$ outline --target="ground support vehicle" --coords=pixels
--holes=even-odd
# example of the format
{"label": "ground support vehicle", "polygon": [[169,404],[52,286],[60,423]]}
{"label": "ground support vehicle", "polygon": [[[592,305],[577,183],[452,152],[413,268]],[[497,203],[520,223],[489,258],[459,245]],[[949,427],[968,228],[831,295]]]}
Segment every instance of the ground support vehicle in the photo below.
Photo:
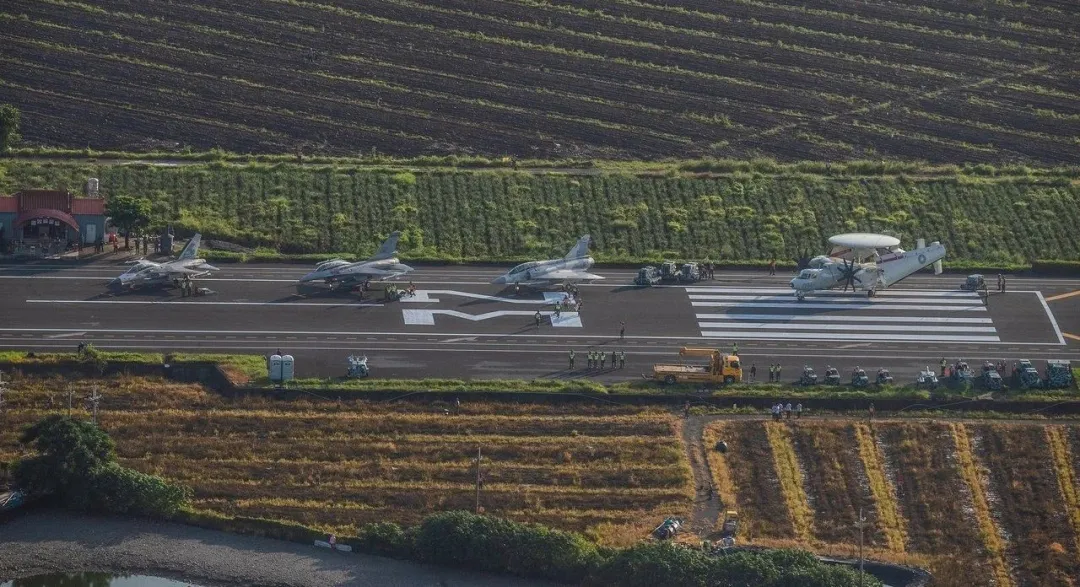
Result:
{"label": "ground support vehicle", "polygon": [[852,377],[852,385],[855,387],[860,388],[869,386],[870,382],[865,370],[857,367],[853,372]]}
{"label": "ground support vehicle", "polygon": [[659,268],[661,280],[664,282],[673,282],[678,280],[679,272],[678,265],[672,261],[664,261]]}
{"label": "ground support vehicle", "polygon": [[950,376],[954,382],[961,384],[970,381],[974,378],[974,373],[970,368],[966,361],[958,361],[953,365]]}
{"label": "ground support vehicle", "polygon": [[650,286],[659,284],[661,280],[661,275],[659,270],[653,266],[647,266],[639,269],[637,276],[634,279],[634,284],[641,286]]}
{"label": "ground support vehicle", "polygon": [[831,366],[827,366],[824,376],[824,383],[830,385],[840,385],[840,377],[839,373],[837,369]]}
{"label": "ground support vehicle", "polygon": [[1073,377],[1072,373],[1071,362],[1067,360],[1048,360],[1046,372],[1046,388],[1069,388],[1073,383]]}
{"label": "ground support vehicle", "polygon": [[876,385],[885,385],[893,383],[893,378],[890,373],[888,369],[880,368],[877,374],[876,381]]}
{"label": "ground support vehicle", "polygon": [[1003,381],[995,366],[992,363],[986,362],[982,368],[981,381],[982,387],[989,391],[997,391],[1003,389]]}
{"label": "ground support vehicle", "polygon": [[667,540],[673,538],[678,533],[682,526],[682,520],[677,518],[667,518],[657,527],[656,527],[652,533],[653,536],[660,540]]}
{"label": "ground support vehicle", "polygon": [[928,368],[920,372],[916,379],[916,384],[921,387],[932,389],[936,388],[938,384],[938,378],[934,371]]}
{"label": "ground support vehicle", "polygon": [[964,283],[960,285],[960,290],[971,291],[978,291],[986,288],[984,276],[980,274],[968,275]]}
{"label": "ground support vehicle", "polygon": [[701,280],[701,273],[699,265],[693,262],[682,264],[678,274],[678,281],[685,283],[693,283]]}
{"label": "ground support vehicle", "polygon": [[366,355],[361,357],[353,356],[348,356],[348,364],[347,377],[354,378],[358,378],[367,377],[369,374],[368,359]]}
{"label": "ground support vehicle", "polygon": [[818,381],[818,377],[812,367],[808,366],[804,366],[799,382],[802,385],[807,386],[812,385],[816,385]]}
{"label": "ground support vehicle", "polygon": [[721,528],[720,536],[721,546],[730,547],[735,545],[735,538],[738,530],[739,518],[738,512],[734,510],[726,510]]}
{"label": "ground support vehicle", "polygon": [[710,357],[709,365],[683,365],[655,364],[652,379],[668,384],[687,382],[695,382],[722,383],[729,384],[743,381],[743,374],[739,356],[726,354],[718,349],[683,347],[680,351],[680,356],[687,357]]}

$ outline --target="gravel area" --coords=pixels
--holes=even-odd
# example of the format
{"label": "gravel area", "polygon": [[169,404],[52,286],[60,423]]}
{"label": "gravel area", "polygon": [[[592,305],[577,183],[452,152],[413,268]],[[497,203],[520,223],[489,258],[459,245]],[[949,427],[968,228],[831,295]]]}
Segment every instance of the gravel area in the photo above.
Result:
{"label": "gravel area", "polygon": [[232,584],[288,587],[342,585],[462,587],[554,587],[551,583],[449,569],[366,555],[337,552],[275,540],[230,534],[177,524],[144,520],[83,516],[57,511],[27,512],[0,524],[0,581],[51,572],[74,571],[101,571],[139,573],[180,578],[209,585]]}

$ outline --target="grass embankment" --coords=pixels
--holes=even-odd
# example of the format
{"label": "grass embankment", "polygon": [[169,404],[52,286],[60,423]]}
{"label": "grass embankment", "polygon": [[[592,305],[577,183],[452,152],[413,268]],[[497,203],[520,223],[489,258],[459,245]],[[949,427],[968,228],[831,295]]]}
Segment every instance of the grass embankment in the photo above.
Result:
{"label": "grass embankment", "polygon": [[[760,264],[774,257],[786,263],[802,254],[818,254],[830,235],[858,230],[894,232],[910,247],[915,238],[940,239],[950,252],[946,263],[966,267],[1021,269],[1037,258],[1080,261],[1080,242],[1070,236],[1072,227],[1080,223],[1080,188],[1068,169],[999,177],[993,174],[910,177],[906,175],[854,176],[800,172],[798,167],[776,165],[774,174],[746,173],[739,165],[717,162],[714,174],[710,164],[690,165],[665,175],[617,171],[581,176],[510,171],[373,169],[343,166],[243,165],[219,164],[172,167],[141,165],[100,165],[83,162],[40,163],[15,160],[0,163],[0,193],[34,186],[79,191],[87,177],[99,177],[104,194],[135,194],[152,199],[155,224],[170,222],[183,233],[201,231],[205,236],[263,248],[251,257],[281,253],[330,255],[329,250],[369,255],[391,229],[403,230],[400,251],[406,260],[509,262],[564,254],[580,234],[591,233],[597,262],[626,263],[656,262],[668,257],[706,259],[723,263]],[[999,239],[996,234],[1027,234],[1025,239]],[[1009,209],[1008,222],[999,212]]]}
{"label": "grass embankment", "polygon": [[1054,465],[1055,474],[1063,500],[1066,506],[1068,517],[1075,539],[1075,546],[1078,556],[1080,556],[1080,494],[1080,482],[1070,460],[1071,446],[1067,435],[1062,426],[1047,426],[1046,431],[1047,443],[1050,449]]}

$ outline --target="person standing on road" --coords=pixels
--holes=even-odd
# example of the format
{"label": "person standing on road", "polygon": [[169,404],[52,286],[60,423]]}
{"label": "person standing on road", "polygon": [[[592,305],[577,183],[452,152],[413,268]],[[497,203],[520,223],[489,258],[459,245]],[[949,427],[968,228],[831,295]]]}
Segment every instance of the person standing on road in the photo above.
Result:
{"label": "person standing on road", "polygon": [[534,316],[535,324],[536,328],[539,329],[541,322],[542,316],[541,311],[537,310]]}
{"label": "person standing on road", "polygon": [[781,381],[781,368],[782,370],[781,364],[777,363],[776,366],[776,381],[779,382]]}
{"label": "person standing on road", "polygon": [[769,382],[774,382],[775,378],[775,365],[770,363],[769,368]]}
{"label": "person standing on road", "polygon": [[607,356],[605,352],[599,350],[599,354],[600,368],[604,369],[606,364],[606,360]]}
{"label": "person standing on road", "polygon": [[945,374],[947,366],[947,360],[943,357],[940,361],[941,377],[945,377]]}
{"label": "person standing on road", "polygon": [[575,353],[573,349],[569,349],[569,370],[573,370],[575,366]]}
{"label": "person standing on road", "polygon": [[768,267],[769,271],[769,275],[776,275],[776,261],[774,257],[769,263]]}
{"label": "person standing on road", "polygon": [[733,344],[733,349],[732,354],[736,356],[738,356],[738,343],[736,342],[734,343]]}
{"label": "person standing on road", "polygon": [[1001,293],[1005,293],[1006,291],[1006,278],[1003,274],[1001,277],[1001,286],[1000,284]]}
{"label": "person standing on road", "polygon": [[619,364],[620,362],[619,368],[621,369],[625,367],[626,354],[625,351],[620,351],[619,354]]}
{"label": "person standing on road", "polygon": [[620,340],[625,339],[625,321],[622,321],[620,325],[620,330],[619,335],[620,333]]}
{"label": "person standing on road", "polygon": [[755,382],[756,376],[756,364],[752,364],[750,370],[750,378],[751,382]]}

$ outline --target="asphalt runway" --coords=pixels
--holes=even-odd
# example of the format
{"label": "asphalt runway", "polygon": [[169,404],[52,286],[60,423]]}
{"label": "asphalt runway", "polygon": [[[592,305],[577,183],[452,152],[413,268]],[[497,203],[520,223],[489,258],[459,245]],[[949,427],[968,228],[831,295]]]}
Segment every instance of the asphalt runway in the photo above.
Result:
{"label": "asphalt runway", "polygon": [[[361,301],[356,293],[329,292],[307,286],[300,295],[295,280],[311,268],[306,265],[230,265],[198,283],[217,292],[209,297],[182,298],[174,288],[110,296],[104,284],[127,268],[122,264],[98,263],[83,265],[0,265],[0,347],[72,351],[80,341],[115,350],[270,353],[279,349],[296,356],[298,376],[344,375],[348,354],[366,354],[375,377],[518,378],[586,378],[609,382],[638,377],[658,362],[679,362],[678,349],[683,346],[731,348],[736,342],[745,365],[756,365],[761,378],[773,362],[783,365],[785,379],[794,379],[805,363],[821,372],[828,363],[845,373],[857,364],[871,372],[886,366],[898,380],[913,379],[926,364],[935,368],[942,357],[970,361],[1062,358],[1080,360],[1080,279],[1011,278],[1007,294],[994,293],[986,300],[959,289],[963,275],[918,274],[868,300],[865,295],[831,291],[797,302],[788,286],[791,273],[769,276],[763,271],[718,271],[716,279],[687,286],[634,287],[631,270],[599,270],[605,281],[581,286],[582,309],[553,316],[552,302],[562,294],[550,292],[515,293],[489,282],[507,269],[499,267],[420,267],[410,275],[418,295],[396,302],[383,302],[380,284]],[[585,355],[588,350],[625,351],[626,369],[586,370]],[[576,369],[568,369],[568,350],[577,352]],[[544,315],[539,329],[533,321],[537,309]]]}

